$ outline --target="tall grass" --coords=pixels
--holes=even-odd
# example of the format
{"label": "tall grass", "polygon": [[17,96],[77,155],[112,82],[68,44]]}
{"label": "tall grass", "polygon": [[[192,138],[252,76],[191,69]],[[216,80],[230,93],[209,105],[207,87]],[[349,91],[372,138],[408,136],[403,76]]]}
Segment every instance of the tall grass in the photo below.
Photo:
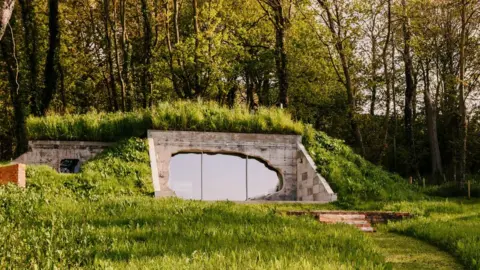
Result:
{"label": "tall grass", "polygon": [[366,160],[357,154],[341,140],[334,139],[321,132],[317,132],[307,128],[304,137],[304,141],[317,166],[318,172],[326,178],[334,191],[338,193],[339,201],[336,203],[345,208],[356,208],[361,207],[368,202],[385,202],[407,200],[417,200],[427,197],[421,194],[416,186],[409,185],[406,180],[395,174],[388,172]]}
{"label": "tall grass", "polygon": [[27,121],[27,129],[29,140],[76,140],[99,141],[116,141],[123,138],[136,137],[145,137],[148,129],[169,130],[227,132],[256,133],[301,134],[303,130],[303,125],[292,120],[290,115],[285,110],[261,108],[253,114],[245,106],[237,106],[232,109],[221,106],[214,102],[196,102],[181,101],[173,103],[161,103],[150,110],[138,110],[133,112],[119,113],[89,113],[81,115],[52,115],[44,117],[30,117]]}

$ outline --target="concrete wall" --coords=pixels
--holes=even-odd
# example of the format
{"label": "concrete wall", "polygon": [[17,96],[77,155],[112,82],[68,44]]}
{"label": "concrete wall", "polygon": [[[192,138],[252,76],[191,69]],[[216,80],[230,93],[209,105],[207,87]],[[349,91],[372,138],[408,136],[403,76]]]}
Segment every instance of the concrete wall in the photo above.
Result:
{"label": "concrete wall", "polygon": [[75,141],[29,141],[29,151],[15,160],[16,163],[44,165],[48,165],[59,171],[60,167],[60,161],[64,159],[79,159],[80,165],[93,157],[111,145],[111,143]]}
{"label": "concrete wall", "polygon": [[[170,161],[174,154],[181,153],[207,152],[229,154],[238,154],[256,158],[267,163],[269,167],[274,168],[278,172],[282,182],[281,190],[275,193],[260,199],[265,200],[276,200],[295,201],[298,199],[297,190],[299,146],[301,146],[301,136],[295,135],[257,134],[229,133],[203,132],[169,131],[159,131],[149,130],[148,135],[153,183],[156,197],[164,197],[175,196],[175,193],[168,186]],[[318,185],[324,185],[317,192],[317,196],[302,196],[303,200],[315,201],[315,197],[319,201],[328,202],[337,199],[326,181],[320,181]],[[328,192],[331,192],[331,196],[327,196]],[[302,155],[309,155],[306,152]],[[309,162],[306,166],[311,166]],[[315,171],[315,166],[311,170]],[[302,170],[306,169],[305,165]]]}
{"label": "concrete wall", "polygon": [[0,184],[6,184],[11,183],[15,184],[20,187],[25,187],[26,185],[25,165],[23,164],[13,164],[15,165],[0,166]]}
{"label": "concrete wall", "polygon": [[315,164],[313,160],[303,145],[299,143],[298,145],[297,168],[297,196],[299,201],[327,201],[329,202],[337,200],[337,195],[333,191],[325,179],[321,175],[317,173]]}

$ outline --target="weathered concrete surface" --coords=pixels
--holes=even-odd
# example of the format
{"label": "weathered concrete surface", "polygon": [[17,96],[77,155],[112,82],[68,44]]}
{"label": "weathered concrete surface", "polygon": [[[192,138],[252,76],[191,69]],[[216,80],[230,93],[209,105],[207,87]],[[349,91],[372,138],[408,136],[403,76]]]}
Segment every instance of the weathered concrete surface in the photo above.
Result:
{"label": "weathered concrete surface", "polygon": [[23,164],[13,164],[15,165],[0,166],[0,184],[6,184],[11,183],[16,185],[20,187],[25,187],[26,185],[25,165]]}
{"label": "weathered concrete surface", "polygon": [[317,173],[315,164],[313,160],[303,145],[299,142],[298,146],[297,169],[297,196],[299,201],[327,201],[329,202],[337,200],[337,195],[333,191],[325,179],[321,175]]}
{"label": "weathered concrete surface", "polygon": [[[172,156],[178,153],[200,153],[204,152],[242,155],[255,158],[264,162],[271,168],[275,169],[279,175],[281,183],[281,190],[262,198],[257,198],[260,200],[272,200],[297,201],[297,177],[298,157],[302,155],[298,153],[301,142],[301,136],[295,135],[257,134],[231,133],[201,132],[171,131],[162,131],[148,130],[148,136],[152,173],[152,178],[156,197],[164,197],[175,196],[175,193],[168,186],[170,163]],[[331,201],[336,200],[336,196],[333,192],[329,193],[331,189],[326,181],[322,181],[318,184],[324,186],[317,192],[319,196],[314,196],[302,198],[305,202],[306,200],[315,201],[316,197],[320,201]],[[305,151],[304,155],[309,155]]]}
{"label": "weathered concrete surface", "polygon": [[48,165],[60,172],[60,161],[66,159],[78,159],[80,164],[80,165],[93,157],[108,147],[113,143],[77,141],[29,141],[29,150],[14,161],[17,163],[42,165]]}

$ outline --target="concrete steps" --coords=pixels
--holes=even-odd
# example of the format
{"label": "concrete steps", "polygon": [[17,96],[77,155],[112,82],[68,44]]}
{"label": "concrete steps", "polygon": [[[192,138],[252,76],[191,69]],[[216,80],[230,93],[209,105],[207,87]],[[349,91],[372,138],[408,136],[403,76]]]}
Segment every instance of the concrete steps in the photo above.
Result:
{"label": "concrete steps", "polygon": [[307,211],[301,210],[299,211],[287,211],[286,214],[289,215],[293,215],[297,216],[302,215],[310,215],[316,218],[320,222],[328,224],[332,224],[341,223],[350,225],[354,226],[360,230],[364,232],[375,232],[375,229],[373,225],[380,223],[386,223],[389,221],[393,221],[413,217],[408,213],[385,212],[369,211],[364,212],[346,211]]}
{"label": "concrete steps", "polygon": [[318,216],[318,220],[323,223],[332,224],[341,223],[351,225],[356,227],[360,230],[366,232],[374,232],[375,230],[372,226],[370,222],[366,220],[366,215],[362,214],[321,214]]}

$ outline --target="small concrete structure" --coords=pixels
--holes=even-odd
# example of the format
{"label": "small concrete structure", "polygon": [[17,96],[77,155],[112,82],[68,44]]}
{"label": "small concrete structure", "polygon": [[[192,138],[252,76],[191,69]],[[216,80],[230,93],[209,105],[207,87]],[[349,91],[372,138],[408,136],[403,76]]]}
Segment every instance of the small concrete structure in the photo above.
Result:
{"label": "small concrete structure", "polygon": [[258,199],[267,200],[326,202],[335,201],[337,197],[323,177],[317,174],[313,161],[301,143],[301,136],[293,135],[259,134],[203,132],[171,131],[164,131],[148,130],[148,136],[152,173],[152,178],[156,197],[164,197],[175,196],[174,191],[170,189],[168,183],[169,179],[170,161],[173,155],[180,153],[208,153],[231,154],[245,156],[259,160],[267,164],[271,168],[277,171],[281,182],[281,189],[275,193]]}
{"label": "small concrete structure", "polygon": [[41,165],[48,165],[60,172],[60,164],[62,160],[70,159],[79,161],[79,166],[113,144],[111,143],[79,141],[29,141],[29,151],[14,160],[15,163],[19,163]]}

